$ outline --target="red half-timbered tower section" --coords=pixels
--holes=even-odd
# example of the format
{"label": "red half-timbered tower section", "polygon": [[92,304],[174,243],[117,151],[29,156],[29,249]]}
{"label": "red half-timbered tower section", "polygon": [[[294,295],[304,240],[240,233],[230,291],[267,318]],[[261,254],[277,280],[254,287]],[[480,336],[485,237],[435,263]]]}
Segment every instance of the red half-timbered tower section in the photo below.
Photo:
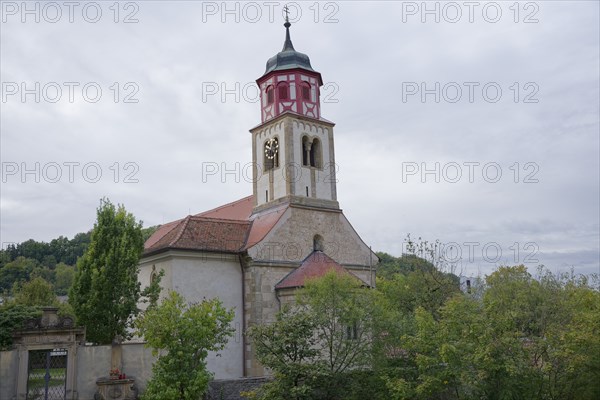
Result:
{"label": "red half-timbered tower section", "polygon": [[268,121],[286,112],[290,112],[320,120],[320,88],[323,83],[320,73],[312,69],[308,55],[295,51],[292,44],[289,31],[290,23],[286,21],[286,39],[282,51],[268,60],[265,73],[256,81],[261,93],[261,119],[263,123]]}

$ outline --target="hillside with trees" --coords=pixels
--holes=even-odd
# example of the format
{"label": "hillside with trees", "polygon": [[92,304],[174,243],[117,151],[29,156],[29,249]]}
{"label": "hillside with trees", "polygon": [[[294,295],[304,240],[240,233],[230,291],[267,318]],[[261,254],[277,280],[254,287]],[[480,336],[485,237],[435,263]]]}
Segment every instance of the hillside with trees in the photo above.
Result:
{"label": "hillside with trees", "polygon": [[[72,239],[62,236],[47,242],[36,241],[32,239],[19,243],[10,244],[0,251],[0,294],[7,296],[13,295],[13,287],[17,284],[22,284],[30,281],[38,277],[42,278],[53,286],[54,291],[57,296],[66,296],[75,276],[75,266],[78,260],[85,252],[90,244],[91,230],[84,233],[78,233]],[[146,240],[159,226],[155,226],[142,229],[143,239]]]}
{"label": "hillside with trees", "polygon": [[[86,325],[89,338],[95,342],[109,342],[118,334],[124,336],[131,317],[138,314],[137,301],[157,302],[159,281],[142,291],[137,276],[139,257],[143,249],[143,243],[158,227],[143,228],[120,204],[117,208],[108,199],[102,199],[98,212],[98,220],[91,231],[78,234],[71,240],[62,236],[47,243],[33,240],[11,245],[0,251],[0,349],[10,348],[12,341],[12,332],[21,328],[24,321],[41,315],[41,308],[45,306],[59,307],[59,315],[75,317],[78,323]],[[110,283],[98,269],[98,263],[112,267],[107,273],[120,278],[116,283]],[[59,296],[64,296],[70,293],[76,300],[69,303],[59,300]],[[83,281],[97,281],[104,278],[104,289],[101,282],[87,288]],[[94,331],[90,317],[101,326]],[[102,293],[113,298],[98,299]],[[99,299],[103,305],[96,304]],[[112,289],[106,291],[106,285]],[[106,307],[108,303],[115,307]]]}

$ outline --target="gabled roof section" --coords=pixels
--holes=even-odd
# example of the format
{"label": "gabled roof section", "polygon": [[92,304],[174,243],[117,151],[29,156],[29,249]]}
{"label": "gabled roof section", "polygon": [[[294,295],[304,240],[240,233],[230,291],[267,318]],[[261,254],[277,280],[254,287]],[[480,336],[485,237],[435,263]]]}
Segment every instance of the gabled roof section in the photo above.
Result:
{"label": "gabled roof section", "polygon": [[251,225],[250,221],[241,221],[202,217],[196,216],[190,216],[170,224],[176,224],[159,238],[154,238],[158,231],[146,242],[144,254],[148,254],[158,252],[162,250],[171,249],[206,251],[217,251],[222,252],[237,253],[244,247]]}
{"label": "gabled roof section", "polygon": [[152,247],[162,238],[170,232],[176,227],[177,227],[182,220],[177,220],[162,225],[148,238],[144,244],[145,249]]}
{"label": "gabled roof section", "polygon": [[251,218],[252,222],[252,226],[244,249],[248,249],[263,240],[267,234],[271,231],[289,207],[289,204],[285,203],[273,208],[270,208],[252,216]]}
{"label": "gabled roof section", "polygon": [[253,215],[254,199],[253,195],[241,199],[207,211],[162,225],[144,244],[144,256],[169,249],[175,249],[237,253],[243,251],[261,241],[273,228],[289,206],[284,204]]}
{"label": "gabled roof section", "polygon": [[332,259],[323,252],[317,250],[310,254],[302,263],[299,267],[292,271],[281,280],[275,287],[275,289],[286,289],[303,287],[307,280],[322,277],[332,270],[341,275],[349,275],[359,280],[362,285],[368,286],[366,283],[346,269],[341,265]]}

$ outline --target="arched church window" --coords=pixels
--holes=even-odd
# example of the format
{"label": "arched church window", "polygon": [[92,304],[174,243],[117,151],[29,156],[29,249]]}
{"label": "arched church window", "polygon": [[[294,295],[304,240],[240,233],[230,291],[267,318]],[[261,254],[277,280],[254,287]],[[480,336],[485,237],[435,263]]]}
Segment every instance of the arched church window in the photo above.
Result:
{"label": "arched church window", "polygon": [[265,170],[268,170],[279,167],[279,144],[277,138],[273,138],[266,141],[264,145],[264,162]]}
{"label": "arched church window", "polygon": [[321,144],[319,140],[319,139],[314,138],[316,139],[313,139],[312,144],[310,149],[309,158],[310,166],[318,168],[321,168]]}
{"label": "arched church window", "polygon": [[302,96],[303,100],[309,100],[310,102],[310,85],[306,82],[302,82],[301,87]]}
{"label": "arched church window", "polygon": [[288,87],[286,83],[280,83],[278,86],[278,92],[279,100],[287,100],[288,98]]}
{"label": "arched church window", "polygon": [[313,251],[323,251],[324,249],[324,242],[323,237],[317,234],[313,238]]}
{"label": "arched church window", "polygon": [[268,86],[266,90],[267,100],[267,104],[272,104],[274,101],[274,90],[273,86]]}
{"label": "arched church window", "polygon": [[156,281],[157,277],[156,268],[154,264],[152,267],[152,271],[150,277],[150,284],[152,284]]}

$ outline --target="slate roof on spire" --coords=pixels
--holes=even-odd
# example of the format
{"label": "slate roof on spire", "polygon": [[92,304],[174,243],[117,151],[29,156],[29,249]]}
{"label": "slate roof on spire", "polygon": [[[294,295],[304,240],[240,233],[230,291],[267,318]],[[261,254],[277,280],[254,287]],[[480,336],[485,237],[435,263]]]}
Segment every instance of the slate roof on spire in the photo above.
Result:
{"label": "slate roof on spire", "polygon": [[300,68],[315,72],[311,66],[309,57],[306,54],[298,52],[294,49],[290,36],[289,29],[291,25],[288,20],[284,25],[286,29],[286,37],[282,51],[272,57],[267,61],[265,75],[273,71]]}

